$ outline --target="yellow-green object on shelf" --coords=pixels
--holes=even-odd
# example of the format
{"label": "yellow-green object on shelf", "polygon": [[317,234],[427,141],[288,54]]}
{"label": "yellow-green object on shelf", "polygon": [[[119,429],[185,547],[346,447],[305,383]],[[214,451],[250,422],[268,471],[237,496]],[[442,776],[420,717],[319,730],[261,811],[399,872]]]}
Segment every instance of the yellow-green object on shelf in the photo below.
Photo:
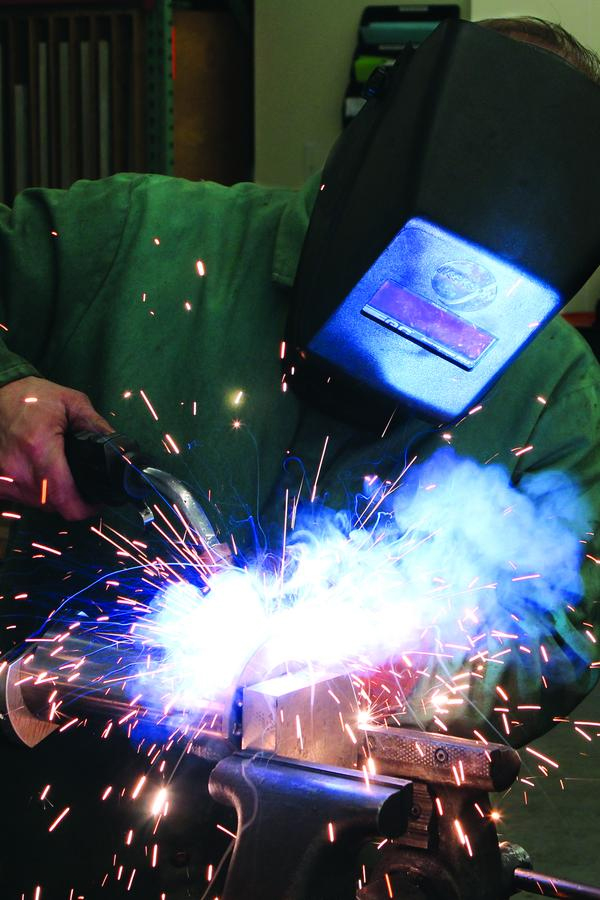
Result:
{"label": "yellow-green object on shelf", "polygon": [[384,56],[377,56],[365,55],[357,57],[354,61],[354,76],[356,81],[360,83],[366,83],[374,69],[380,66],[391,65],[395,62],[395,58]]}

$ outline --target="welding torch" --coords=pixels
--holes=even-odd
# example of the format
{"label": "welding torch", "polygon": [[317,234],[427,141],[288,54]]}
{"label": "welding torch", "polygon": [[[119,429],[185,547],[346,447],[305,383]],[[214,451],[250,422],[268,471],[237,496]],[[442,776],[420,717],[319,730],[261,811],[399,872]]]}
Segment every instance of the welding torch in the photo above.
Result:
{"label": "welding torch", "polygon": [[[145,649],[135,635],[123,631],[118,640],[107,642],[95,622],[49,621],[48,626],[6,660],[0,672],[0,725],[15,739],[33,748],[68,716],[102,716],[121,721],[137,716],[169,728],[185,721],[192,752],[214,763],[208,787],[214,800],[235,808],[239,827],[221,900],[341,900],[378,900],[407,896],[438,900],[504,900],[521,889],[557,897],[600,898],[600,890],[532,871],[528,854],[515,844],[499,843],[489,792],[507,790],[517,777],[520,761],[516,751],[506,746],[372,723],[360,708],[359,696],[371,676],[347,667],[328,671],[278,658],[276,647],[261,647],[242,665],[228,688],[195,711],[154,709],[126,701],[122,688],[130,667]],[[72,438],[67,450],[77,483],[91,502],[134,502],[148,521],[147,500],[154,491],[178,509],[186,523],[209,549],[222,543],[209,511],[180,481],[149,464],[134,443],[119,435]],[[369,842],[379,846],[357,887],[355,872],[358,853]]]}
{"label": "welding torch", "polygon": [[65,434],[65,454],[78,491],[87,502],[111,506],[117,506],[127,503],[133,504],[139,511],[145,525],[154,519],[149,503],[150,498],[161,498],[178,511],[184,521],[208,549],[223,543],[214,506],[203,502],[181,481],[168,472],[156,467],[134,439],[122,433],[101,434],[94,432],[79,432]]}

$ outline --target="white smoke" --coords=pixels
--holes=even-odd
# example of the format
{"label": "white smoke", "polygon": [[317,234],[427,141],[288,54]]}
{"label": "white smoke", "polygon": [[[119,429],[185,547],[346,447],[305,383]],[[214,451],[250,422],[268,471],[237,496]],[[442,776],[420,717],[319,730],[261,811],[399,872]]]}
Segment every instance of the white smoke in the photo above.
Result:
{"label": "white smoke", "polygon": [[286,549],[284,565],[266,569],[258,563],[243,571],[229,571],[213,576],[207,595],[188,585],[171,586],[157,598],[151,624],[152,640],[163,648],[166,676],[154,676],[154,692],[184,698],[188,708],[230,687],[254,653],[267,644],[278,660],[298,660],[325,667],[345,663],[382,664],[404,652],[420,650],[424,635],[433,629],[442,638],[472,628],[474,633],[515,629],[515,623],[538,623],[541,630],[545,613],[576,605],[581,593],[582,538],[588,529],[587,512],[572,481],[562,472],[546,472],[524,478],[517,490],[499,465],[482,466],[444,449],[408,473],[396,491],[378,505],[383,486],[372,482],[371,508],[379,507],[379,515],[365,518],[362,527],[351,527],[349,516],[311,505],[300,513]]}

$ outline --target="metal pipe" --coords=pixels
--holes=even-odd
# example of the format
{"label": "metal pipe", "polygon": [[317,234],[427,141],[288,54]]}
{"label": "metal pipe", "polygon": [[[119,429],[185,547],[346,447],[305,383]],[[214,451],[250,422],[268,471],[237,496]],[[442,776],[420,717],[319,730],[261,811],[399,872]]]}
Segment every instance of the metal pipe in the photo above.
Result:
{"label": "metal pipe", "polygon": [[513,875],[513,888],[514,892],[521,890],[540,895],[556,898],[581,898],[581,900],[600,900],[600,889],[592,886],[567,880],[525,869],[516,868]]}

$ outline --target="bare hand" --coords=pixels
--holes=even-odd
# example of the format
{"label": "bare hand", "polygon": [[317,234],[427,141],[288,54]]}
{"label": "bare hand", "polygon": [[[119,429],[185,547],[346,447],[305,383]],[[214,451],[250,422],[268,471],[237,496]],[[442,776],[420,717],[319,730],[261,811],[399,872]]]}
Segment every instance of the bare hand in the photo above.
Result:
{"label": "bare hand", "polygon": [[83,500],[76,489],[64,452],[64,435],[67,430],[78,431],[85,430],[109,433],[114,430],[95,410],[85,394],[40,378],[30,376],[10,383],[0,388],[0,498],[14,500],[29,506],[44,508],[58,513],[68,520],[74,521],[88,518],[98,510]]}

